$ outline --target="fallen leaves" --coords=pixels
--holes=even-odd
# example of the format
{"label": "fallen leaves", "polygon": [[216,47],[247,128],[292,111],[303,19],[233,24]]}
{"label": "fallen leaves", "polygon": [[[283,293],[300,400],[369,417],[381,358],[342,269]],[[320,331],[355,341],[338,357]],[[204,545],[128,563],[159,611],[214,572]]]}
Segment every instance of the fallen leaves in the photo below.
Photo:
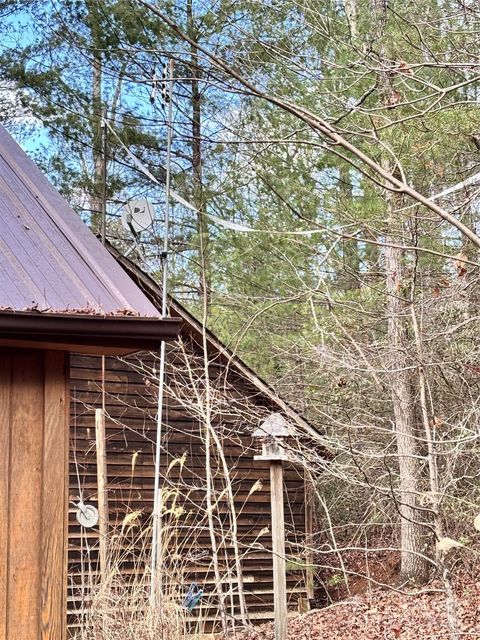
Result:
{"label": "fallen leaves", "polygon": [[[288,626],[288,639],[301,640],[399,640],[446,639],[450,637],[447,621],[445,599],[439,584],[435,584],[431,592],[421,591],[413,596],[390,590],[378,590],[290,619]],[[457,606],[463,640],[477,640],[480,636],[480,612],[478,605],[480,594],[480,583],[465,579],[457,590]],[[273,624],[269,623],[255,628],[251,628],[235,636],[233,640],[275,640]]]}

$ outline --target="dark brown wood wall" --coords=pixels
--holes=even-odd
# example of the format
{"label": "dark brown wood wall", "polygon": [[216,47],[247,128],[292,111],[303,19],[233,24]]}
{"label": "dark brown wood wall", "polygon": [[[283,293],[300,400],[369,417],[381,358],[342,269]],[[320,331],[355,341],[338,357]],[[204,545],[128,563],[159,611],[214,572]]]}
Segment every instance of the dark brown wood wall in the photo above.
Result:
{"label": "dark brown wood wall", "polygon": [[[164,416],[164,452],[162,460],[164,486],[174,493],[167,498],[167,508],[178,511],[165,516],[166,536],[169,540],[171,573],[175,573],[179,595],[194,581],[205,589],[206,595],[196,613],[208,622],[217,619],[211,547],[206,511],[205,476],[205,428],[199,415],[196,393],[202,393],[201,362],[196,360],[198,348],[191,342],[185,347],[172,346],[169,351],[167,373],[168,396]],[[254,461],[253,456],[259,451],[249,435],[257,425],[258,416],[267,414],[274,409],[258,390],[219,361],[210,363],[210,373],[216,396],[212,417],[230,472],[238,523],[238,537],[241,550],[247,604],[251,620],[271,619],[273,611],[273,583],[270,528],[271,519],[268,463]],[[137,510],[141,512],[123,549],[139,531],[148,527],[153,504],[155,419],[157,403],[157,388],[151,379],[152,357],[146,354],[132,359],[133,365],[112,357],[106,360],[105,382],[106,424],[110,518],[111,532],[120,533],[125,515]],[[71,448],[70,495],[75,499],[82,491],[84,500],[97,504],[94,412],[102,403],[102,378],[100,358],[75,355],[72,359]],[[88,582],[85,577],[87,543],[89,547],[90,568],[95,571],[98,554],[98,534],[96,530],[83,531],[76,522],[72,510],[69,529],[69,619],[72,631],[77,626],[82,597],[81,581]],[[305,525],[303,472],[288,467],[285,472],[286,522],[288,552],[293,559],[302,560]],[[213,445],[211,451],[217,506],[218,538],[229,529],[230,521],[222,465]],[[148,535],[134,552],[124,553],[121,568],[125,576],[146,575],[144,561],[149,552]],[[291,607],[305,590],[304,573],[292,570],[287,577]],[[227,536],[220,546],[222,572],[234,567],[231,539]],[[239,612],[238,597],[233,595],[233,611],[237,617]]]}
{"label": "dark brown wood wall", "polygon": [[67,356],[61,352],[53,352],[0,349],[0,639],[5,640],[61,640],[65,637],[66,619],[66,556],[67,546],[66,515],[68,444],[68,427]]}

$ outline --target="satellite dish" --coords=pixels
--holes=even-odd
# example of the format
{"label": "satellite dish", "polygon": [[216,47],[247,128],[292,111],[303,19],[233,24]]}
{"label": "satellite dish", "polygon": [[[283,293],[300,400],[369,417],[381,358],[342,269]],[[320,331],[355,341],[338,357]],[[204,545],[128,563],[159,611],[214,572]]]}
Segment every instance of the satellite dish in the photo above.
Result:
{"label": "satellite dish", "polygon": [[122,225],[128,230],[134,232],[135,235],[144,231],[152,225],[154,221],[154,209],[152,204],[146,199],[139,199],[128,202],[122,210],[121,215]]}
{"label": "satellite dish", "polygon": [[80,525],[86,528],[92,528],[96,526],[98,522],[99,518],[98,510],[92,505],[85,504],[80,501],[77,505],[76,518]]}

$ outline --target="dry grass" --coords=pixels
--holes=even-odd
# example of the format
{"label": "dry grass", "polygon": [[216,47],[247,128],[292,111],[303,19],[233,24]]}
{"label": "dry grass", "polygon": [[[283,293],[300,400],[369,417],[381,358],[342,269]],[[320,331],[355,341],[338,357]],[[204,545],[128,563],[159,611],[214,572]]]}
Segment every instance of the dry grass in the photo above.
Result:
{"label": "dry grass", "polygon": [[79,639],[84,640],[176,640],[184,637],[184,619],[183,610],[176,599],[171,598],[170,594],[160,600],[156,606],[151,606],[149,600],[149,590],[141,585],[126,584],[122,576],[112,574],[104,584],[98,585],[92,596],[91,605],[87,613]]}
{"label": "dry grass", "polygon": [[[86,583],[79,587],[85,597],[78,619],[81,624],[75,635],[75,640],[179,640],[185,636],[185,610],[182,606],[184,588],[182,584],[182,562],[177,559],[173,562],[163,563],[161,593],[153,605],[150,599],[150,554],[151,526],[141,526],[141,512],[129,512],[110,536],[108,554],[108,567],[101,578],[97,560],[93,564],[91,558],[96,556],[96,549],[91,549],[90,558],[82,558],[82,575],[86,576]],[[130,569],[127,573],[126,566]]]}

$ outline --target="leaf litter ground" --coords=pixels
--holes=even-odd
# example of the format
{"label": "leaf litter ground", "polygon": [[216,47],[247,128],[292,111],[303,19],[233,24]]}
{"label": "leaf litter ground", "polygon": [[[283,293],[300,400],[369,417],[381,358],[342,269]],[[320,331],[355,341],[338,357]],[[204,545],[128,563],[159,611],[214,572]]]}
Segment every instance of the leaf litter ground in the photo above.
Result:
{"label": "leaf litter ground", "polygon": [[[450,636],[446,616],[445,599],[442,593],[422,590],[412,596],[392,590],[376,590],[332,605],[323,609],[316,610],[290,619],[288,626],[288,638],[294,640],[424,640],[442,639],[448,640]],[[457,587],[457,609],[461,627],[459,640],[480,640],[480,582],[466,577]],[[272,623],[246,630],[234,636],[234,640],[274,640],[274,631]],[[438,589],[441,585],[435,584],[431,589]]]}

